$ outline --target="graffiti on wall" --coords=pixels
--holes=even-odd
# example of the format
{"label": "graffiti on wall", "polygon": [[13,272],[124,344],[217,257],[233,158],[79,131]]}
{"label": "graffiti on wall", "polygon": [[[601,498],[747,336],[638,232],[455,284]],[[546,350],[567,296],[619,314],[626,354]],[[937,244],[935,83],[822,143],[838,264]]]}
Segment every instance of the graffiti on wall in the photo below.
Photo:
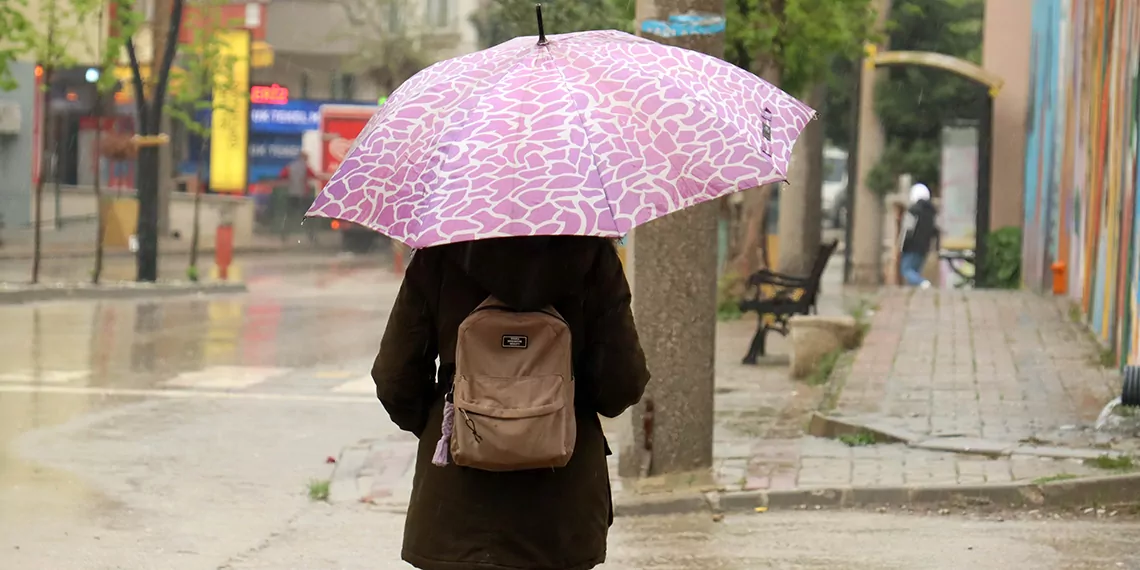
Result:
{"label": "graffiti on wall", "polygon": [[1023,268],[1027,286],[1043,291],[1052,288],[1054,264],[1065,271],[1067,294],[1078,303],[1095,334],[1115,348],[1122,362],[1140,361],[1140,251],[1140,228],[1136,224],[1139,205],[1137,176],[1140,147],[1137,140],[1140,124],[1140,4],[1134,0],[1035,0],[1033,18],[1032,72],[1027,141]]}

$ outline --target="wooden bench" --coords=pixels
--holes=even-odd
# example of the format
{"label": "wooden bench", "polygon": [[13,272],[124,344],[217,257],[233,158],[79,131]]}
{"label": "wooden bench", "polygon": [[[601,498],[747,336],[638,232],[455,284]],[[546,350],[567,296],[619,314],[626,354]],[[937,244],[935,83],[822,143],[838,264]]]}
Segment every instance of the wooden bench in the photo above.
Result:
{"label": "wooden bench", "polygon": [[742,362],[748,365],[756,364],[758,357],[765,355],[765,342],[768,331],[775,331],[786,337],[789,332],[788,321],[792,316],[815,314],[821,278],[831,257],[838,247],[838,240],[820,246],[811,271],[807,277],[795,277],[764,270],[752,274],[747,281],[745,298],[738,303],[742,312],[754,312],[758,314],[757,330],[751,342],[749,350]]}

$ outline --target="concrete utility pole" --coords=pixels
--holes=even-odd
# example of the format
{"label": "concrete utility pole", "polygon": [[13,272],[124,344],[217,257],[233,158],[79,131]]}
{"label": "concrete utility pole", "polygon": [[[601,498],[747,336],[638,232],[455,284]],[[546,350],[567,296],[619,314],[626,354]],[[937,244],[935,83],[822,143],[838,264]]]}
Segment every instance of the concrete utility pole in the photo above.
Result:
{"label": "concrete utility pole", "polygon": [[[634,275],[634,310],[641,339],[653,377],[642,403],[632,411],[632,445],[622,450],[621,473],[629,477],[658,475],[708,469],[712,466],[717,282],[717,227],[720,204],[713,201],[661,218],[636,230],[627,266]],[[646,20],[667,20],[671,16],[692,12],[724,19],[724,0],[638,0],[636,24],[639,31]],[[649,38],[723,58],[724,31],[711,35],[686,35],[665,39],[646,34]]]}
{"label": "concrete utility pole", "polygon": [[[851,231],[852,241],[848,246],[851,250],[852,267],[850,274],[850,283],[857,285],[878,285],[882,283],[883,234],[884,207],[882,198],[869,188],[867,183],[869,173],[881,157],[885,144],[885,136],[881,122],[874,108],[874,95],[876,84],[880,75],[869,60],[858,70],[861,75],[859,98],[857,160],[859,180],[849,182],[849,193],[854,189],[853,222]],[[872,6],[877,11],[876,31],[882,34],[885,29],[891,7],[891,0],[872,0]],[[885,50],[887,39],[879,46],[879,50]]]}
{"label": "concrete utility pole", "polygon": [[[823,151],[825,143],[824,125],[821,120],[809,121],[794,147],[788,175],[788,185],[781,189],[778,226],[779,244],[779,254],[776,267],[781,273],[806,276],[810,271],[821,242],[822,214]],[[826,103],[827,88],[825,83],[821,82],[811,88],[804,102],[814,109],[821,109]]]}

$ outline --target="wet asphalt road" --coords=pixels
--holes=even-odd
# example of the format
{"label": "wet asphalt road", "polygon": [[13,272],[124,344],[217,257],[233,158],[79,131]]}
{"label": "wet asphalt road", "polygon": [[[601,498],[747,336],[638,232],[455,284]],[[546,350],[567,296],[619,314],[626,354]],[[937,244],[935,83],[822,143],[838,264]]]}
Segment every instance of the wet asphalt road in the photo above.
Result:
{"label": "wet asphalt road", "polygon": [[[372,395],[367,375],[397,283],[381,258],[342,258],[330,256],[268,258],[243,262],[242,271],[251,288],[250,295],[129,302],[74,302],[0,307],[0,570],[205,569],[316,570],[406,568],[398,562],[400,516],[364,505],[312,503],[305,494],[307,481],[330,476],[325,458],[360,440],[393,436],[395,432]],[[1083,569],[1140,568],[1139,525],[1134,522],[1012,520],[1000,523],[962,518],[861,513],[797,512],[731,516],[719,524],[704,516],[619,519],[612,534],[609,569],[641,569]]]}

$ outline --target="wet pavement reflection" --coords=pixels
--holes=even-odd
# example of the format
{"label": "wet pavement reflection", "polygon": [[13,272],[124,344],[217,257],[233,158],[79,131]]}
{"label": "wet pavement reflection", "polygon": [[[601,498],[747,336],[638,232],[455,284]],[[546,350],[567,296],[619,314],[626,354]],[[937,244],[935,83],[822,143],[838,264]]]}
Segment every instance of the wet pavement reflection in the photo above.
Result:
{"label": "wet pavement reflection", "polygon": [[[330,378],[306,382],[317,368],[367,372],[367,355],[375,353],[395,281],[375,258],[294,258],[281,256],[243,263],[251,291],[248,295],[109,302],[67,302],[0,306],[0,490],[4,491],[0,519],[24,517],[30,510],[42,514],[54,504],[71,508],[101,499],[78,475],[29,462],[15,453],[13,443],[23,434],[54,428],[110,408],[144,401],[165,391],[314,393],[329,392]],[[360,376],[340,371],[341,379]],[[274,377],[286,382],[266,383]]]}
{"label": "wet pavement reflection", "polygon": [[[247,259],[243,263],[249,294],[109,302],[57,302],[0,307],[0,568],[81,570],[114,568],[306,570],[408,568],[398,560],[402,519],[399,514],[353,502],[333,505],[309,500],[306,484],[331,476],[326,458],[362,440],[403,439],[376,401],[368,372],[399,284],[381,257],[325,257]],[[704,516],[618,520],[612,534],[609,569],[875,569],[1140,568],[1132,543],[1140,528],[1133,522],[1056,521],[995,524],[953,518],[819,512],[732,516],[717,524]]]}

